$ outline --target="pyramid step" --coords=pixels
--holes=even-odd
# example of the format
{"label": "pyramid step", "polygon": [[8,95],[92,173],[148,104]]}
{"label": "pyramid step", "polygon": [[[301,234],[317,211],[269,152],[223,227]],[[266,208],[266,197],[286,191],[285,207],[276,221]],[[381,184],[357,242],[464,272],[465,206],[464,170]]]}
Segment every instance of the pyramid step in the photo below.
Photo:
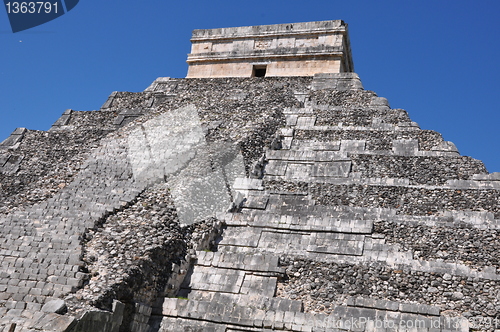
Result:
{"label": "pyramid step", "polygon": [[240,326],[257,327],[263,327],[263,321],[266,314],[265,310],[235,305],[232,303],[228,303],[187,300],[174,298],[165,298],[162,307],[162,316],[190,319],[202,320],[210,322],[219,323],[232,324]]}
{"label": "pyramid step", "polygon": [[286,115],[304,115],[309,116],[313,114],[313,108],[311,107],[305,107],[301,108],[295,107],[288,107],[284,109],[283,112]]}
{"label": "pyramid step", "polygon": [[245,226],[270,229],[274,229],[294,231],[311,232],[329,232],[344,233],[371,234],[373,229],[373,220],[356,219],[347,217],[337,217],[314,214],[304,215],[282,215],[275,213],[255,213],[251,215],[235,215],[230,219],[225,219],[227,226]]}
{"label": "pyramid step", "polygon": [[[378,208],[362,207],[342,205],[319,205],[305,193],[298,194],[294,193],[271,191],[267,192],[252,193],[245,198],[250,206],[252,201],[260,200],[266,203],[264,208],[254,210],[264,210],[267,212],[289,215],[302,215],[325,216],[337,217],[345,219],[377,219],[383,216],[384,218],[396,215],[396,210],[385,208]],[[219,216],[226,220],[230,215],[229,214],[220,214]],[[258,211],[253,211],[250,213],[261,213]],[[243,211],[245,215],[250,211]]]}
{"label": "pyramid step", "polygon": [[214,301],[220,303],[234,303],[241,306],[247,306],[265,310],[295,311],[298,312],[303,311],[303,305],[302,301],[288,299],[284,298],[260,296],[261,295],[235,294],[214,292],[202,291],[193,291],[188,294],[187,298],[190,300],[203,301],[210,302]]}
{"label": "pyramid step", "polygon": [[322,142],[315,140],[305,140],[293,139],[290,149],[297,150],[302,151],[300,150],[315,151],[340,151],[340,141]]}
{"label": "pyramid step", "polygon": [[317,253],[341,255],[350,255],[359,256],[363,254],[364,241],[365,236],[361,234],[333,233],[314,233],[287,231],[278,231],[270,229],[261,229],[253,227],[228,227],[224,233],[222,240],[218,244],[220,251],[227,252],[233,251],[225,249],[226,246],[257,249],[278,254],[284,253],[294,255],[303,255],[307,253]]}
{"label": "pyramid step", "polygon": [[337,161],[319,162],[298,162],[270,161],[264,171],[265,179],[284,180],[308,181],[323,182],[330,180],[345,179],[351,175],[352,162],[348,160],[335,160]]}
{"label": "pyramid step", "polygon": [[179,296],[187,297],[191,291],[206,291],[239,294],[253,294],[271,297],[274,296],[277,285],[277,277],[269,276],[269,273],[259,274],[238,270],[223,268],[217,268],[197,265],[184,281],[179,292]]}
{"label": "pyramid step", "polygon": [[[346,324],[356,323],[356,331],[378,331],[374,323],[381,320],[392,325],[391,331],[407,331],[406,323],[420,323],[418,331],[468,331],[468,324],[465,318],[457,317],[448,317],[425,314],[419,314],[419,305],[405,304],[386,310],[367,307],[339,305],[334,307],[331,314],[309,313],[294,311],[266,310],[229,303],[199,301],[170,298],[166,298],[163,303],[162,310],[162,315],[166,317],[162,323],[165,328],[158,331],[172,331],[167,323],[179,324],[171,319],[190,320],[197,320],[190,326],[205,326],[212,323],[223,324],[227,326],[229,331],[255,331],[265,329],[292,331],[337,331],[352,330],[353,324],[348,329]],[[414,311],[408,309],[415,307]]]}
{"label": "pyramid step", "polygon": [[270,276],[284,273],[284,269],[278,267],[278,262],[279,258],[277,256],[262,254],[253,255],[243,253],[237,254],[215,252],[197,251],[197,260],[196,265],[210,267],[223,268],[253,272],[260,272],[264,274],[269,274]]}
{"label": "pyramid step", "polygon": [[212,332],[227,332],[227,325],[189,319],[176,318],[172,317],[158,317],[155,321],[154,327],[154,331],[163,332],[195,331]]}
{"label": "pyramid step", "polygon": [[268,161],[277,160],[275,161],[302,162],[328,162],[338,160],[350,160],[345,152],[331,151],[322,151],[300,150],[267,150],[266,153],[266,158]]}
{"label": "pyramid step", "polygon": [[[245,272],[240,270],[224,269],[201,266],[195,266],[192,272],[185,278],[184,282],[181,286],[181,289],[194,290],[199,290],[223,292],[239,294],[245,277]],[[185,292],[182,292],[181,296],[184,296]]]}

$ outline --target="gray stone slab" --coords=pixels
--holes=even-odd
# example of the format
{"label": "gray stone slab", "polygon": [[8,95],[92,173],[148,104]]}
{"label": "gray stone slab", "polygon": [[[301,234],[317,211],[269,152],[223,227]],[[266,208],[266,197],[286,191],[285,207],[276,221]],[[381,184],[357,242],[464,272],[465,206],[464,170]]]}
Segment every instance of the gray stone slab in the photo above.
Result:
{"label": "gray stone slab", "polygon": [[316,121],[316,117],[314,116],[307,117],[301,116],[299,116],[297,120],[296,125],[298,127],[305,127],[314,126]]}
{"label": "gray stone slab", "polygon": [[399,311],[403,312],[419,314],[437,316],[441,315],[440,314],[440,308],[437,306],[433,306],[429,305],[419,304],[401,303],[399,306]]}
{"label": "gray stone slab", "polygon": [[13,146],[18,143],[23,139],[24,135],[28,130],[25,128],[16,128],[10,136],[0,143],[0,146],[5,147],[9,147]]}
{"label": "gray stone slab", "polygon": [[289,163],[286,170],[285,177],[286,180],[308,180],[311,176],[313,164],[296,163]]}
{"label": "gray stone slab", "polygon": [[65,301],[60,299],[56,299],[48,302],[44,304],[41,310],[46,313],[55,313],[60,314],[64,313],[67,309],[67,307]]}
{"label": "gray stone slab", "polygon": [[348,177],[351,170],[352,162],[350,161],[336,161],[332,162],[319,162],[314,164],[311,172],[311,176],[316,177],[339,177],[344,178]]}
{"label": "gray stone slab", "polygon": [[262,184],[262,180],[258,179],[246,178],[236,178],[232,187],[233,187],[234,190],[263,190]]}
{"label": "gray stone slab", "polygon": [[486,174],[474,174],[472,178],[473,180],[482,181],[500,181],[500,172],[492,172],[494,173]]}
{"label": "gray stone slab", "polygon": [[297,124],[298,115],[296,114],[286,114],[285,117],[286,121],[286,125],[289,126],[296,126]]}
{"label": "gray stone slab", "polygon": [[268,196],[252,196],[254,195],[247,197],[247,199],[243,201],[242,206],[242,207],[250,209],[255,209],[264,210],[266,209],[269,198]]}
{"label": "gray stone slab", "polygon": [[315,90],[329,89],[333,89],[341,91],[356,90],[362,90],[363,88],[361,81],[358,75],[354,73],[319,73],[315,74],[312,82],[312,89]]}
{"label": "gray stone slab", "polygon": [[442,141],[442,142],[435,146],[431,148],[431,151],[437,151],[450,152],[454,152],[458,153],[459,152],[457,148],[453,142],[447,141]]}
{"label": "gray stone slab", "polygon": [[266,328],[273,328],[275,320],[275,311],[266,311],[265,316],[263,320],[263,327]]}
{"label": "gray stone slab", "polygon": [[55,331],[65,331],[72,327],[76,322],[74,317],[67,316],[63,316],[58,314],[52,313],[48,313],[39,320],[29,327],[36,330]]}
{"label": "gray stone slab", "polygon": [[363,254],[364,239],[364,235],[329,233],[312,233],[309,239],[309,244],[306,251],[311,252],[324,253],[346,255],[354,255],[359,256]]}
{"label": "gray stone slab", "polygon": [[118,115],[118,116],[114,118],[112,123],[115,125],[120,126],[123,124],[124,124],[124,119],[125,121],[126,116],[122,115]]}
{"label": "gray stone slab", "polygon": [[256,309],[254,312],[253,321],[253,326],[258,328],[262,328],[263,326],[263,322],[265,318],[266,312],[265,310]]}
{"label": "gray stone slab", "polygon": [[227,246],[228,245],[234,246],[253,247],[257,247],[260,239],[262,230],[249,227],[228,227],[222,236],[222,240],[219,242],[219,245]]}
{"label": "gray stone slab", "polygon": [[356,297],[354,301],[353,305],[361,307],[366,307],[370,308],[386,310],[395,311],[399,311],[399,303],[397,302],[391,301],[372,298],[370,298]]}
{"label": "gray stone slab", "polygon": [[340,142],[322,142],[314,140],[302,140],[294,139],[291,148],[298,150],[324,151],[339,151],[340,149]]}
{"label": "gray stone slab", "polygon": [[402,139],[398,140],[394,140],[393,143],[393,150],[394,154],[406,156],[415,155],[419,148],[419,143],[417,139]]}
{"label": "gray stone slab", "polygon": [[17,128],[13,131],[11,135],[24,135],[28,130],[28,129],[23,127],[19,127]]}
{"label": "gray stone slab", "polygon": [[128,116],[134,116],[136,117],[141,115],[144,114],[144,110],[140,108],[134,108],[132,109],[124,109],[120,111],[119,115]]}
{"label": "gray stone slab", "polygon": [[285,174],[288,163],[284,161],[278,160],[268,160],[270,161],[266,164],[264,172],[267,175],[284,176]]}
{"label": "gray stone slab", "polygon": [[294,129],[292,128],[280,128],[279,131],[281,136],[286,137],[293,137],[294,135]]}
{"label": "gray stone slab", "polygon": [[103,105],[102,105],[101,109],[106,109],[111,107],[114,99],[118,93],[119,92],[115,91],[111,93],[111,94]]}
{"label": "gray stone slab", "polygon": [[307,246],[309,242],[309,235],[302,234],[296,233],[288,233],[274,232],[264,231],[259,242],[259,248],[267,250],[271,252],[280,253],[284,252],[291,253],[303,252]]}
{"label": "gray stone slab", "polygon": [[282,298],[272,298],[271,301],[270,306],[270,310],[281,311],[291,311],[298,312],[303,310],[303,306],[302,301],[293,300]]}
{"label": "gray stone slab", "polygon": [[7,162],[10,157],[10,154],[7,153],[3,154],[4,153],[0,154],[0,168],[2,168]]}
{"label": "gray stone slab", "polygon": [[340,145],[340,149],[341,151],[350,152],[357,152],[364,151],[366,147],[366,140],[341,140]]}
{"label": "gray stone slab", "polygon": [[266,159],[270,160],[293,161],[314,161],[316,157],[316,153],[313,151],[306,151],[286,150],[270,150],[266,152]]}
{"label": "gray stone slab", "polygon": [[383,97],[373,97],[371,101],[370,105],[375,106],[389,106],[389,103],[387,99]]}
{"label": "gray stone slab", "polygon": [[64,126],[68,125],[68,124],[71,119],[72,110],[70,108],[63,113],[59,119],[54,122],[53,127]]}

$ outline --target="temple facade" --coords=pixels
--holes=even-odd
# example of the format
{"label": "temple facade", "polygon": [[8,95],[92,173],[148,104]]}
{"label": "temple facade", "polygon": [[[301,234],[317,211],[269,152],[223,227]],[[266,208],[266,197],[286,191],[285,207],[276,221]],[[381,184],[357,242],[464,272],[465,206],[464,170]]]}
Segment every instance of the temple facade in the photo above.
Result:
{"label": "temple facade", "polygon": [[191,40],[192,48],[187,60],[189,66],[187,78],[244,77],[285,76],[312,76],[318,73],[341,73],[354,71],[348,33],[347,24],[340,20],[241,27],[231,28],[207,29],[194,30]]}

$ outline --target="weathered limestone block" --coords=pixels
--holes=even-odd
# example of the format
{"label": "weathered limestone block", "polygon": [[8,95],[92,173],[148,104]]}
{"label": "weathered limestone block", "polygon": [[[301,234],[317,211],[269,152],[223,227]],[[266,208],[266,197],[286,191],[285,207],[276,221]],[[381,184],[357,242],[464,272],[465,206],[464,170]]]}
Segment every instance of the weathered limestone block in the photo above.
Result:
{"label": "weathered limestone block", "polygon": [[71,115],[73,111],[70,109],[69,109],[65,111],[58,120],[57,119],[49,130],[56,130],[60,129],[64,126],[68,125],[71,119]]}
{"label": "weathered limestone block", "polygon": [[0,148],[6,148],[15,149],[16,145],[21,142],[25,134],[28,130],[25,128],[18,128],[13,131],[9,137],[0,143]]}
{"label": "weathered limestone block", "polygon": [[354,90],[362,90],[363,88],[361,81],[359,77],[356,73],[319,73],[315,74],[312,82],[312,89],[315,90],[331,89],[339,91]]}

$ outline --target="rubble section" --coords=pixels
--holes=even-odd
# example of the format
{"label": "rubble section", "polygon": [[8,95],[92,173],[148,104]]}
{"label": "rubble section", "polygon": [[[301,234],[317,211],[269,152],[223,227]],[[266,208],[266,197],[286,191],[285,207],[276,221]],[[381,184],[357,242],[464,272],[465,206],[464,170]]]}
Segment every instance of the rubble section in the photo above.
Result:
{"label": "rubble section", "polygon": [[151,308],[158,297],[172,291],[172,281],[183,274],[178,267],[190,265],[190,252],[196,249],[201,250],[204,244],[208,249],[212,238],[219,234],[216,221],[208,220],[184,227],[180,227],[174,203],[166,183],[160,183],[143,191],[131,205],[111,215],[94,229],[85,234],[86,241],[84,245],[85,251],[83,259],[90,278],[84,283],[84,287],[75,294],[65,297],[70,313],[77,316],[97,308],[109,312],[113,311],[113,304],[117,302],[124,304],[124,314],[120,324],[122,329],[139,330],[147,328]]}
{"label": "rubble section", "polygon": [[367,178],[387,177],[394,178],[405,178],[409,179],[411,185],[425,184],[430,185],[443,185],[449,180],[470,180],[474,174],[486,174],[486,170],[483,163],[470,157],[458,156],[460,157],[418,157],[410,159],[403,156],[358,155],[352,157],[354,171],[361,173],[361,176]]}
{"label": "rubble section", "polygon": [[[75,295],[76,300],[75,305],[81,304],[82,300],[90,305],[110,310],[113,298],[124,302],[127,297],[138,297],[134,300],[143,303],[153,303],[157,291],[165,286],[171,270],[171,264],[175,262],[179,263],[187,255],[187,240],[188,230],[180,228],[175,208],[166,184],[162,183],[147,189],[137,197],[136,201],[122,210],[111,215],[94,229],[89,230],[85,235],[84,256],[90,279],[83,289]],[[134,290],[124,290],[122,285],[135,274]],[[140,284],[137,279],[151,279]],[[125,294],[108,294],[120,291]],[[154,270],[146,270],[147,263],[149,268]],[[137,278],[137,273],[144,275]],[[166,280],[155,280],[162,277]],[[160,262],[157,257],[162,257]],[[158,273],[155,269],[161,269]]]}
{"label": "rubble section", "polygon": [[92,149],[97,147],[99,140],[106,135],[108,131],[96,129],[98,130],[67,132],[47,132],[26,130],[21,140],[15,146],[5,145],[0,150],[0,156],[7,160],[3,165],[0,160],[0,181],[1,185],[0,200],[0,210],[2,214],[7,214],[18,208],[23,208],[50,198],[58,191],[71,182]]}
{"label": "rubble section", "polygon": [[500,289],[500,284],[498,280],[493,280],[460,276],[453,276],[448,273],[442,273],[415,271],[391,267],[383,264],[373,263],[362,265],[317,262],[298,259],[283,258],[282,264],[287,267],[288,280],[279,286],[278,296],[303,301],[306,311],[329,313],[335,310],[335,304],[348,303],[349,299],[354,296],[368,297],[399,302],[423,303],[440,306],[443,310],[452,310],[460,313],[466,317],[495,317],[499,303],[496,295]]}
{"label": "rubble section", "polygon": [[[500,218],[499,193],[498,189],[488,188],[469,189],[443,186],[409,186],[408,179],[395,178],[388,180],[381,178],[372,178],[367,181],[365,185],[356,183],[362,183],[362,179],[346,179],[345,184],[313,183],[302,181],[293,182],[283,181],[270,181],[265,184],[274,190],[310,191],[311,195],[321,205],[346,205],[355,206],[391,208],[402,214],[429,215],[438,215],[447,210],[491,211],[497,219]],[[380,182],[371,179],[384,179]],[[393,180],[393,184],[389,182]]]}
{"label": "rubble section", "polygon": [[403,250],[410,250],[414,252],[414,256],[424,260],[435,259],[439,259],[449,263],[460,261],[469,266],[473,266],[479,269],[483,268],[496,269],[500,268],[500,262],[497,254],[500,249],[500,235],[498,229],[479,229],[470,225],[465,223],[460,223],[448,228],[446,222],[440,227],[433,227],[420,223],[398,222],[382,220],[374,223],[374,232],[384,235],[386,243],[396,243],[400,244]]}
{"label": "rubble section", "polygon": [[[159,79],[149,88],[176,96],[164,104],[163,108],[176,108],[194,105],[198,111],[198,115],[206,133],[206,142],[230,142],[238,145],[244,158],[245,168],[248,176],[253,165],[262,155],[264,147],[270,144],[278,128],[284,125],[284,116],[282,112],[284,107],[299,106],[300,102],[294,97],[294,92],[306,89],[311,82],[311,78],[300,77],[294,78],[281,78],[277,77],[262,79],[234,78],[204,79],[171,79],[165,80]],[[147,116],[143,121],[148,120]]]}

